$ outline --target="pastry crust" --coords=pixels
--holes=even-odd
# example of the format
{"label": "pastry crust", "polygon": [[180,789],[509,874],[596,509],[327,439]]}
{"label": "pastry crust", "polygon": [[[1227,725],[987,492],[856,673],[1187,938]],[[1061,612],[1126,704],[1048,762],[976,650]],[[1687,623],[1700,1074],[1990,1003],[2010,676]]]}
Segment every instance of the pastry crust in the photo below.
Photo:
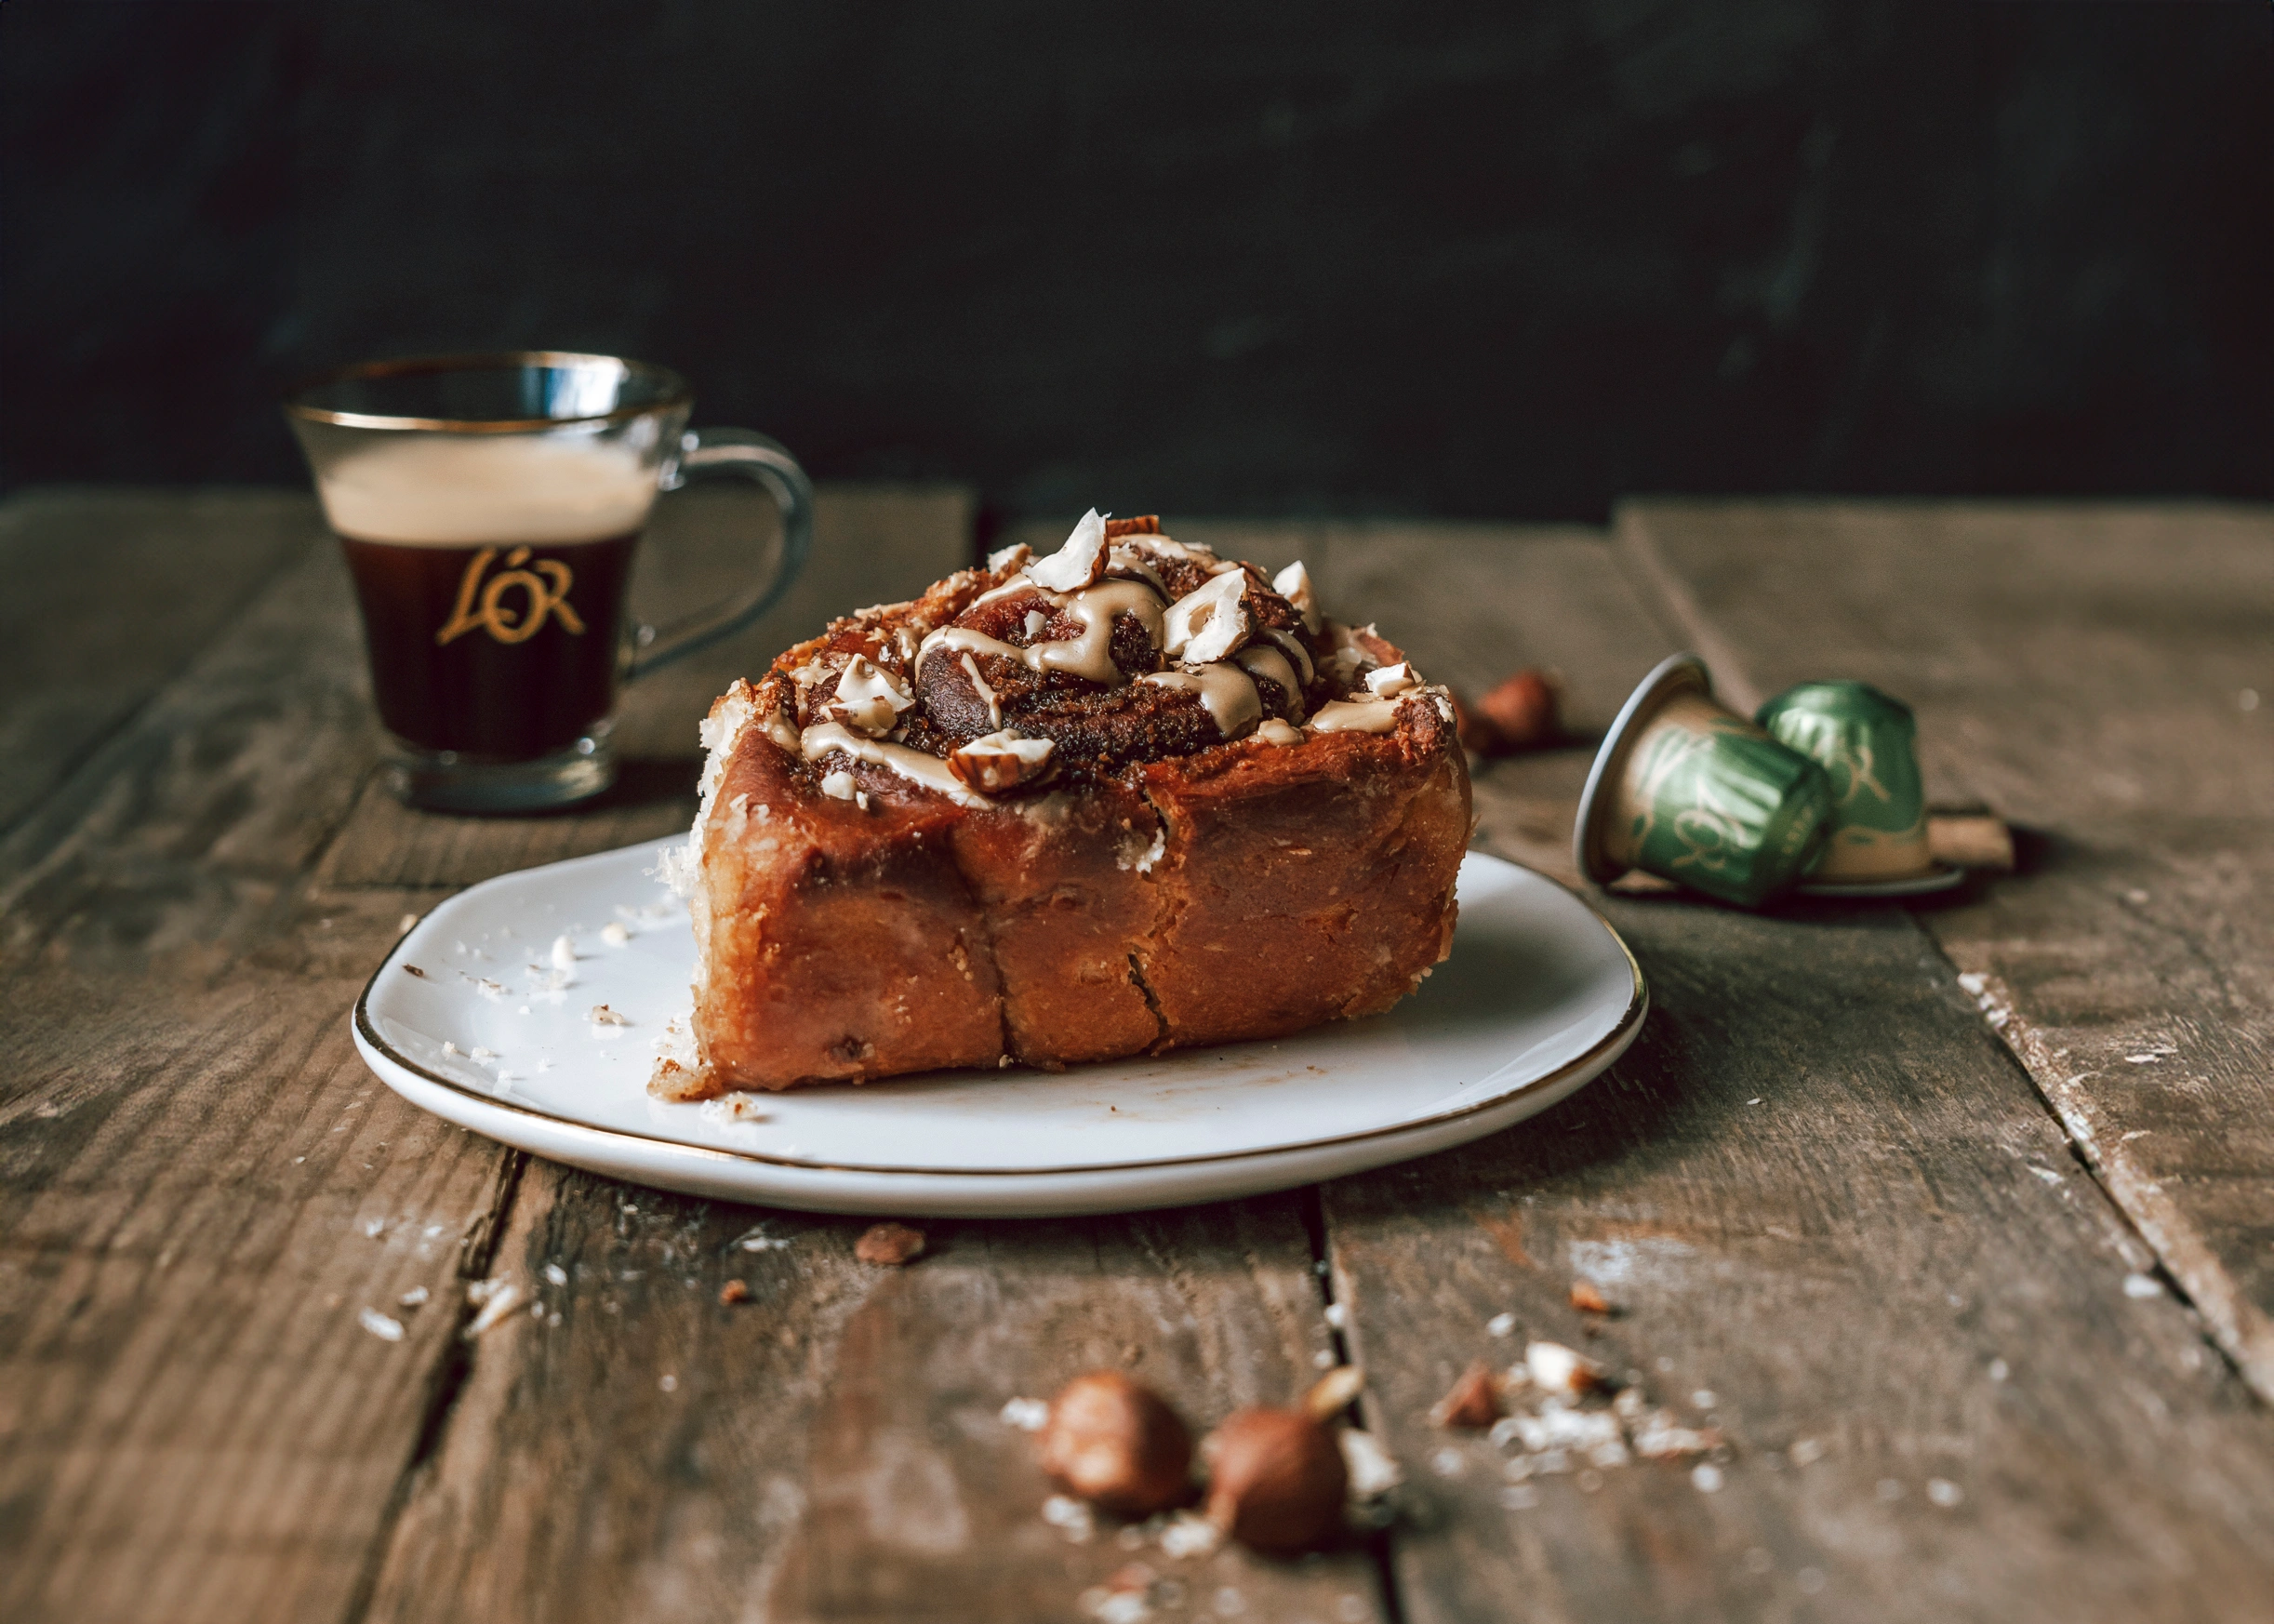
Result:
{"label": "pastry crust", "polygon": [[[1215,692],[1207,668],[1190,683],[1051,678],[995,702],[1060,725],[1046,752],[1025,726],[1026,758],[1053,758],[1035,782],[992,792],[972,788],[949,766],[958,743],[924,695],[956,647],[942,628],[1004,622],[998,606],[1029,562],[1022,548],[991,569],[951,576],[915,602],[863,611],[783,655],[758,683],[739,682],[712,707],[703,809],[673,878],[689,900],[698,948],[694,1021],[698,1064],[664,1064],[651,1087],[672,1098],[970,1066],[1062,1066],[1150,1051],[1283,1035],[1334,1018],[1380,1013],[1412,992],[1451,947],[1454,878],[1471,830],[1470,789],[1444,690],[1412,684],[1396,649],[1366,630],[1297,628],[1319,659],[1302,696],[1278,693],[1266,660],[1250,688],[1310,720],[1262,725]],[[859,667],[857,701],[832,698],[856,653],[911,695],[888,734],[854,731],[839,723],[891,686]],[[1012,688],[1019,649],[997,644],[994,682],[971,664],[972,689]],[[1249,568],[1261,620],[1286,609]],[[1111,627],[1116,659],[1132,659],[1126,622]],[[1227,740],[1209,718],[1222,712],[1243,729]],[[1386,699],[1365,690],[1373,673],[1393,677]],[[964,692],[964,729],[984,725]],[[973,781],[1008,782],[996,766]]]}

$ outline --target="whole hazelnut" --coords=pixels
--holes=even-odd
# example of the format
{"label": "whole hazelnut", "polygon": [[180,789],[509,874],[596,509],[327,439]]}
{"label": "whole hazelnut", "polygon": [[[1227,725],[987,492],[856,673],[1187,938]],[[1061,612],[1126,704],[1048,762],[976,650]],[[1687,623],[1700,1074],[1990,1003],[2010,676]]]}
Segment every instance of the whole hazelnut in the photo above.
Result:
{"label": "whole hazelnut", "polygon": [[1544,672],[1530,669],[1517,672],[1487,692],[1477,701],[1476,710],[1497,735],[1498,750],[1509,752],[1541,748],[1555,742],[1561,737],[1557,691]]}
{"label": "whole hazelnut", "polygon": [[1183,1502],[1190,1494],[1190,1437],[1181,1419],[1157,1394],[1116,1370],[1100,1370],[1074,1378],[1053,1400],[1042,1439],[1042,1465],[1046,1474],[1068,1493],[1118,1515],[1139,1519]]}
{"label": "whole hazelnut", "polygon": [[1463,748],[1476,754],[1489,756],[1506,752],[1498,727],[1465,701],[1457,691],[1447,690],[1454,711],[1456,738]]}
{"label": "whole hazelnut", "polygon": [[1202,1445],[1211,1471],[1206,1514],[1218,1529],[1266,1553],[1290,1553],[1319,1548],[1342,1532],[1349,1479],[1345,1460],[1332,1431],[1300,1410],[1257,1407],[1233,1412]]}

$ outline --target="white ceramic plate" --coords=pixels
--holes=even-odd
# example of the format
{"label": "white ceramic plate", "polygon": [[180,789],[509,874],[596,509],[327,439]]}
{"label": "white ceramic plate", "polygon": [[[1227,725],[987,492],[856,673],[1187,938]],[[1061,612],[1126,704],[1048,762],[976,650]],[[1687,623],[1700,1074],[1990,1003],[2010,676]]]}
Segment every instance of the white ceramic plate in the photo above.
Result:
{"label": "white ceramic plate", "polygon": [[[1648,1005],[1644,981],[1623,942],[1595,912],[1550,880],[1482,853],[1464,858],[1453,956],[1391,1013],[1285,1039],[1090,1065],[1055,1075],[1020,1070],[950,1072],[684,1105],[655,1100],[644,1088],[666,1022],[686,1020],[694,945],[683,907],[651,876],[665,841],[505,875],[454,897],[412,928],[372,979],[352,1014],[356,1047],[387,1085],[433,1113],[505,1143],[595,1172],[701,1195],[818,1211],[946,1216],[1040,1216],[1176,1205],[1284,1189],[1433,1152],[1491,1133],[1548,1108],[1609,1066],[1632,1041]],[[551,951],[565,935],[576,958],[566,978],[555,973]],[[595,1024],[589,1014],[604,1003],[630,1024]]]}

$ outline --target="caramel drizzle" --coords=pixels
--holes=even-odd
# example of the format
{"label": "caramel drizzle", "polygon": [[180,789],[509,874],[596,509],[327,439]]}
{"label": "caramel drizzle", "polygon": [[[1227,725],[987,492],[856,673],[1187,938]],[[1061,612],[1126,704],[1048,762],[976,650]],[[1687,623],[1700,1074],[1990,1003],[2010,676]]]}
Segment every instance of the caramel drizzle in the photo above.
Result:
{"label": "caramel drizzle", "polygon": [[993,804],[966,787],[941,760],[914,749],[860,736],[838,723],[822,723],[805,728],[799,741],[801,754],[808,763],[818,761],[832,752],[841,752],[856,759],[884,767],[924,788],[933,790],[965,806],[986,808]]}
{"label": "caramel drizzle", "polygon": [[926,635],[917,653],[917,671],[935,647],[964,653],[985,653],[1018,661],[1039,673],[1061,670],[1108,687],[1124,686],[1127,680],[1110,658],[1110,640],[1114,619],[1124,612],[1136,616],[1155,650],[1163,645],[1164,607],[1160,595],[1143,582],[1108,580],[1071,594],[1056,594],[1027,583],[1029,590],[1074,617],[1084,627],[1079,637],[1037,643],[1024,649],[966,628],[944,627]]}
{"label": "caramel drizzle", "polygon": [[1229,739],[1244,733],[1263,717],[1260,694],[1247,672],[1228,661],[1175,671],[1151,673],[1140,679],[1144,683],[1196,693],[1223,737]]}

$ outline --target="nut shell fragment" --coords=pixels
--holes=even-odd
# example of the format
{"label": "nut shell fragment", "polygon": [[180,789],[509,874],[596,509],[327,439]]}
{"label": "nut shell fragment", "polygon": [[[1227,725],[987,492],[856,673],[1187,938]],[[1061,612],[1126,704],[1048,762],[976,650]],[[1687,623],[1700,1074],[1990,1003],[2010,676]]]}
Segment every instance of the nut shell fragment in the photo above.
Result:
{"label": "nut shell fragment", "polygon": [[1612,1305],[1591,1281],[1582,1278],[1574,1280],[1569,1290],[1569,1300],[1572,1307],[1583,1312],[1607,1316],[1613,1312]]}
{"label": "nut shell fragment", "polygon": [[1493,1373],[1482,1363],[1472,1364],[1430,1413],[1431,1423],[1441,1428],[1471,1431],[1488,1430],[1502,1414],[1500,1396]]}
{"label": "nut shell fragment", "polygon": [[862,1262],[891,1267],[904,1266],[921,1257],[925,1250],[926,1239],[923,1231],[894,1222],[881,1222],[871,1227],[859,1238],[856,1245],[856,1258]]}

